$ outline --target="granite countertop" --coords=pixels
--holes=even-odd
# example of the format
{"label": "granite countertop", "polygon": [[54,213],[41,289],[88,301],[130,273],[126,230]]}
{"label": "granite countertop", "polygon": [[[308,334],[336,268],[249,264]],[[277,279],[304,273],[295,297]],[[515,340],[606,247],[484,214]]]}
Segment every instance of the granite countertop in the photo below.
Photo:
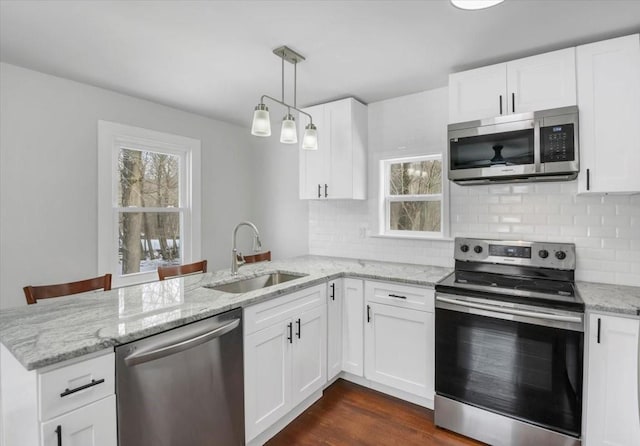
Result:
{"label": "granite countertop", "polygon": [[640,287],[584,282],[577,282],[576,285],[579,293],[585,304],[585,308],[589,310],[623,314],[636,316],[640,316]]}
{"label": "granite countertop", "polygon": [[[278,261],[258,263],[241,267],[238,277],[232,277],[228,269],[219,271],[93,293],[64,297],[27,306],[0,311],[0,342],[29,370],[37,369],[69,359],[136,340],[235,308],[247,306],[333,279],[346,276],[430,286],[452,271],[452,268],[314,256],[304,256]],[[248,278],[277,270],[307,275],[282,284],[241,294],[232,294],[210,289],[205,286],[235,281],[239,278]]]}
{"label": "granite countertop", "polygon": [[[342,277],[352,277],[389,281],[426,286],[431,286],[451,272],[452,268],[317,256],[302,256],[278,261],[258,263],[241,267],[237,277],[231,277],[229,270],[224,270],[88,294],[64,297],[27,306],[0,311],[0,342],[29,370],[37,369],[73,358],[149,336],[235,308],[248,306],[330,280]],[[577,287],[587,310],[610,312],[636,316],[640,310],[640,287],[621,286],[578,281]],[[280,270],[306,275],[285,283],[240,294],[225,293],[207,287]]]}

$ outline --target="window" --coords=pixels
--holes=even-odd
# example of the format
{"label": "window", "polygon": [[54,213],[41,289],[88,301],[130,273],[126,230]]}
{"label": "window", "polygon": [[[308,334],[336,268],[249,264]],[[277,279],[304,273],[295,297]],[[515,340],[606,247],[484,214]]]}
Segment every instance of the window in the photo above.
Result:
{"label": "window", "polygon": [[447,215],[443,195],[442,155],[431,155],[417,157],[386,160],[381,161],[381,168],[380,231],[381,235],[433,238],[438,238],[446,235]]}
{"label": "window", "polygon": [[157,266],[188,263],[200,256],[200,214],[199,203],[200,177],[199,173],[200,141],[189,138],[101,121],[98,126],[99,144],[99,264],[101,272],[112,272],[116,286],[138,283],[157,279]]}

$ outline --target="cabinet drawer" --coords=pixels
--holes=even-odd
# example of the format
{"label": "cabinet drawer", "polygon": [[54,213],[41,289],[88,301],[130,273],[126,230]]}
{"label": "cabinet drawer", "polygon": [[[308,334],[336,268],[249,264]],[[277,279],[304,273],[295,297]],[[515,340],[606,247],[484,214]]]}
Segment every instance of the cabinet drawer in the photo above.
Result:
{"label": "cabinet drawer", "polygon": [[274,324],[287,319],[303,311],[322,305],[326,305],[326,283],[318,285],[291,293],[244,309],[244,335],[252,333],[268,327]]}
{"label": "cabinet drawer", "polygon": [[403,307],[432,312],[434,311],[434,289],[393,283],[370,281],[365,281],[365,296],[368,301]]}
{"label": "cabinet drawer", "polygon": [[40,374],[38,378],[40,390],[40,420],[45,421],[75,409],[103,398],[114,393],[115,370],[114,353],[110,352],[103,355],[72,364]]}

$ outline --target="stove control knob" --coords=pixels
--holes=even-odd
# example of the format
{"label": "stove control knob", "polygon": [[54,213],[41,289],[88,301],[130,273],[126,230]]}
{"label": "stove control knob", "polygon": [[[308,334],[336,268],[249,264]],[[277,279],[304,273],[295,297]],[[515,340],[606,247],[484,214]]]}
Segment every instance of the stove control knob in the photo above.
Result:
{"label": "stove control knob", "polygon": [[559,260],[564,260],[566,257],[566,253],[563,251],[557,251],[555,254],[556,258]]}
{"label": "stove control knob", "polygon": [[469,251],[469,246],[466,244],[464,244],[460,246],[460,250],[465,253]]}
{"label": "stove control knob", "polygon": [[539,257],[545,259],[549,256],[549,252],[546,250],[543,249],[538,252]]}
{"label": "stove control knob", "polygon": [[480,245],[476,245],[474,248],[474,252],[478,254],[480,254],[483,250],[483,249]]}

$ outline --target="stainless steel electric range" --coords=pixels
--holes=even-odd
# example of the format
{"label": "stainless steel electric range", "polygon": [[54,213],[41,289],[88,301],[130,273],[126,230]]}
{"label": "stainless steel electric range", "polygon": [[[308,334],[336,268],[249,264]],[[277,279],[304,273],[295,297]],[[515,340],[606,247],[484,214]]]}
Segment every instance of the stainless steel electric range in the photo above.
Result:
{"label": "stainless steel electric range", "polygon": [[455,238],[455,271],[436,284],[436,304],[435,329],[436,343],[435,424],[492,445],[516,446],[520,445],[575,446],[581,443],[583,346],[584,338],[584,305],[574,285],[575,248],[573,244],[541,242],[508,241]]}

